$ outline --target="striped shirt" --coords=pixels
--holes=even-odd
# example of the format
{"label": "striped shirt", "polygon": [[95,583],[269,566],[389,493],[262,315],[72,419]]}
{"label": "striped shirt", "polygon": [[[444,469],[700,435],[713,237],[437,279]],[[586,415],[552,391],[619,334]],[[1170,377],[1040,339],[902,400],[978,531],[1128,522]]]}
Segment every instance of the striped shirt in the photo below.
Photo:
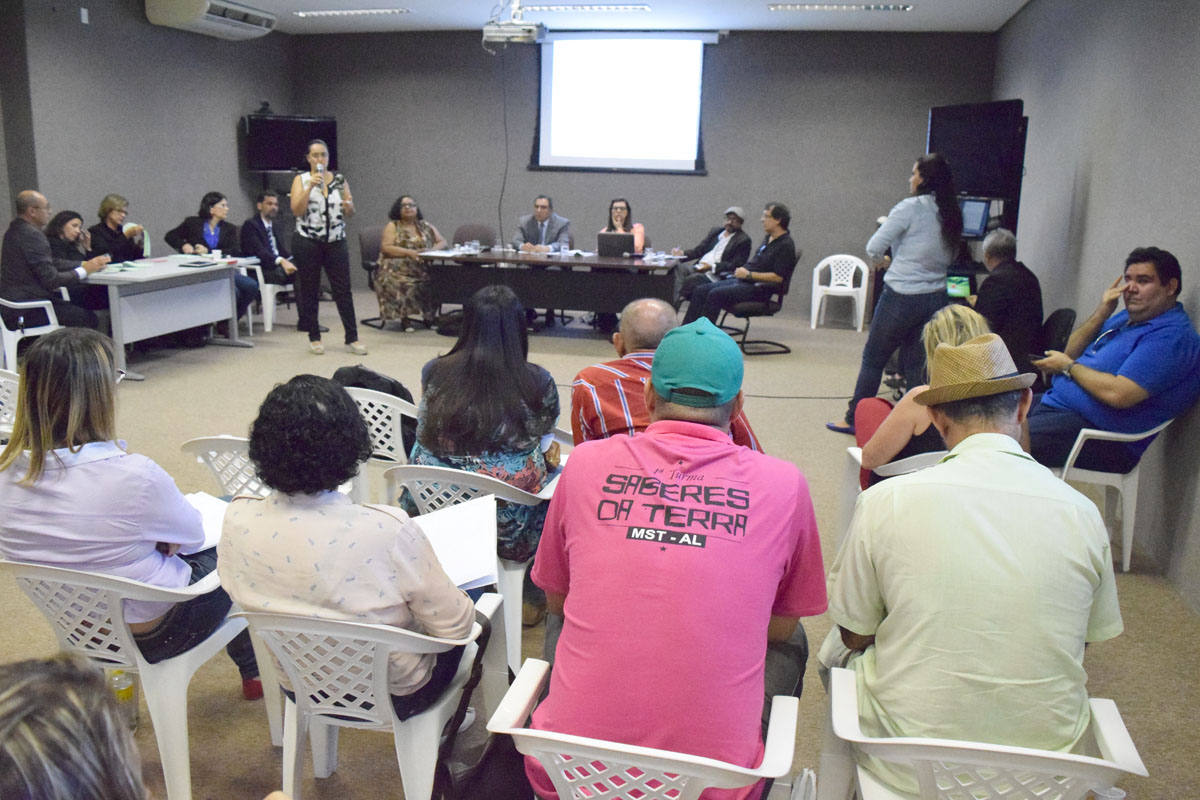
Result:
{"label": "striped shirt", "polygon": [[[640,351],[627,354],[618,360],[592,365],[580,371],[572,385],[571,422],[574,443],[641,432],[651,423],[644,401],[644,386],[651,374],[653,351]],[[743,412],[739,412],[730,422],[731,434],[734,443],[761,452],[762,448]]]}

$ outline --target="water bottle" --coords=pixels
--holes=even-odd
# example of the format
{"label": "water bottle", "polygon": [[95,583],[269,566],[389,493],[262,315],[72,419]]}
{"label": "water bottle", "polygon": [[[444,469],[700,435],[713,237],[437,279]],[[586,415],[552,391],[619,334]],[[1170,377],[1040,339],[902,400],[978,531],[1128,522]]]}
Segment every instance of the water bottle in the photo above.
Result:
{"label": "water bottle", "polygon": [[110,669],[108,673],[108,684],[116,699],[121,714],[131,731],[136,731],[139,715],[138,688],[137,683],[133,676],[121,669]]}

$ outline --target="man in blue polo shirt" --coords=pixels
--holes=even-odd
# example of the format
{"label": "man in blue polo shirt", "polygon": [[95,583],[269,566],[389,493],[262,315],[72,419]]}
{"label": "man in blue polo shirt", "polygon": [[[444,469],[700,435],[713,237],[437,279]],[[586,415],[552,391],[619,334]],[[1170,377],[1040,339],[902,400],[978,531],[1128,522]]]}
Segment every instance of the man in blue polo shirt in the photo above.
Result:
{"label": "man in blue polo shirt", "polygon": [[[1178,298],[1181,286],[1181,268],[1175,256],[1154,246],[1134,249],[1126,260],[1124,273],[1104,293],[1100,305],[1071,336],[1065,352],[1049,351],[1034,366],[1055,376],[1051,387],[1028,415],[1031,453],[1036,460],[1050,467],[1063,466],[1080,429],[1087,427],[1125,434],[1146,431],[1186,411],[1200,395],[1200,339]],[[1122,473],[1132,470],[1154,437],[1131,443],[1089,442],[1075,462],[1083,468]],[[1118,299],[1124,297],[1125,309],[1115,314]]]}

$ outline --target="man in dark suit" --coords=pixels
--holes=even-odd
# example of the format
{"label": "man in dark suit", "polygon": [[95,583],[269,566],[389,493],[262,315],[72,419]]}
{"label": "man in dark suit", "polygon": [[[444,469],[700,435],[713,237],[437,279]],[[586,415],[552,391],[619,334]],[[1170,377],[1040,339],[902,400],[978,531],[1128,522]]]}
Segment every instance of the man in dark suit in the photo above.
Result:
{"label": "man in dark suit", "polygon": [[[13,301],[30,301],[49,300],[52,304],[59,324],[66,326],[98,328],[98,319],[93,312],[62,299],[56,290],[60,287],[78,285],[88,274],[101,270],[109,263],[110,257],[104,254],[85,261],[53,258],[48,240],[42,230],[51,218],[51,208],[45,196],[34,190],[24,190],[17,195],[15,203],[16,216],[5,233],[0,251],[0,297]],[[12,329],[23,323],[26,328],[45,324],[47,315],[40,309],[21,311],[5,308],[3,312],[6,325]]]}
{"label": "man in dark suit", "polygon": [[[535,199],[533,215],[522,216],[519,220],[518,228],[512,240],[513,247],[523,252],[541,253],[562,252],[570,247],[569,220],[553,212],[552,199],[546,195],[538,195]],[[544,312],[547,327],[554,325],[555,314],[553,309],[548,309]],[[531,326],[536,315],[533,309],[526,308],[527,320]]]}
{"label": "man in dark suit", "polygon": [[[685,258],[676,268],[675,301],[676,309],[689,298],[694,288],[710,280],[706,272],[721,278],[727,277],[738,267],[743,266],[750,257],[751,239],[742,229],[744,222],[744,210],[738,206],[731,206],[724,211],[725,225],[712,228],[702,242],[686,252],[677,248],[672,252]],[[685,263],[695,260],[695,265]]]}
{"label": "man in dark suit", "polygon": [[1016,259],[1017,242],[1014,233],[999,227],[988,234],[982,245],[983,260],[990,276],[983,282],[973,303],[975,310],[987,319],[991,331],[1001,337],[1020,372],[1038,373],[1031,363],[1028,355],[1042,353],[1041,332],[1043,316],[1043,305],[1040,283],[1036,275]]}
{"label": "man in dark suit", "polygon": [[241,246],[243,255],[247,257],[258,257],[265,281],[269,283],[281,285],[290,284],[296,271],[284,239],[278,236],[273,228],[279,205],[277,192],[268,188],[259,194],[256,203],[257,214],[246,220],[241,227]]}

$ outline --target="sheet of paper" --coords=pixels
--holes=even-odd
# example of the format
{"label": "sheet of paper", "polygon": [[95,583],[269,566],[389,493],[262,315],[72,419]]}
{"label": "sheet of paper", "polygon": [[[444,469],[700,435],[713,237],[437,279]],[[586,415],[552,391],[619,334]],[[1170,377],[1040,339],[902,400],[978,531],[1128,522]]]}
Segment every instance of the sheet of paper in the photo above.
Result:
{"label": "sheet of paper", "polygon": [[496,532],[496,501],[494,495],[486,495],[466,502],[413,518],[425,533],[445,571],[460,589],[468,589],[495,583],[497,579]]}
{"label": "sheet of paper", "polygon": [[193,549],[181,549],[182,554],[192,554],[215,546],[220,542],[224,516],[228,502],[204,492],[195,492],[184,496],[188,502],[201,513],[205,538],[203,543],[200,547]]}

